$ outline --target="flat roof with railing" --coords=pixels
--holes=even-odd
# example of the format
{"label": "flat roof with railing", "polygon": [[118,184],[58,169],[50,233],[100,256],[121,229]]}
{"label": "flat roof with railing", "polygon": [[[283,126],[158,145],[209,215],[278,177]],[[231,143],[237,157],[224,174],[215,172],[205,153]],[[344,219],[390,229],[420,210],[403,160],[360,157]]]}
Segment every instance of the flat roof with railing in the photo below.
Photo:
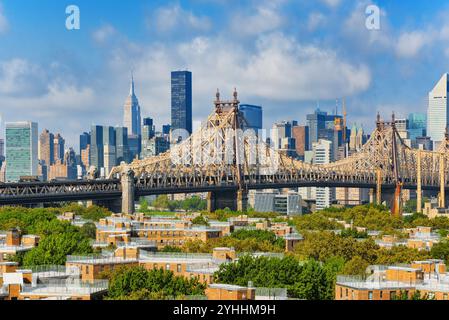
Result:
{"label": "flat roof with railing", "polygon": [[30,250],[34,248],[34,246],[24,246],[26,245],[13,246],[2,244],[0,244],[0,252],[3,253],[7,253],[14,254],[17,252],[27,251]]}
{"label": "flat roof with railing", "polygon": [[197,263],[206,262],[213,262],[213,254],[189,253],[181,253],[175,252],[171,253],[159,252],[150,252],[146,251],[140,253],[139,261],[142,262],[167,263],[171,262],[176,263],[180,263],[199,262]]}
{"label": "flat roof with railing", "polygon": [[28,295],[36,295],[53,296],[57,295],[68,296],[74,295],[76,296],[89,295],[97,293],[101,293],[108,290],[108,280],[96,280],[89,282],[84,282],[79,280],[71,281],[61,280],[59,281],[50,281],[45,283],[41,283],[34,285],[26,285],[22,287],[22,293]]}
{"label": "flat roof with railing", "polygon": [[126,264],[131,263],[138,262],[138,259],[132,258],[127,258],[110,256],[98,255],[89,255],[85,256],[67,256],[67,263],[78,264]]}

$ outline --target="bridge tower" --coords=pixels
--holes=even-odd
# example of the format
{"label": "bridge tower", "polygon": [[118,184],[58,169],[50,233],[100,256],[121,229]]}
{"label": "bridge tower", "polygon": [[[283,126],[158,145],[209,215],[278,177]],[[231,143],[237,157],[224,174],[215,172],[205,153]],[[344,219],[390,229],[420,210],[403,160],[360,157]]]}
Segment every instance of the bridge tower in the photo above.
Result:
{"label": "bridge tower", "polygon": [[129,214],[133,214],[135,209],[135,189],[134,172],[128,168],[122,172],[120,177],[121,181],[122,193],[122,213]]}

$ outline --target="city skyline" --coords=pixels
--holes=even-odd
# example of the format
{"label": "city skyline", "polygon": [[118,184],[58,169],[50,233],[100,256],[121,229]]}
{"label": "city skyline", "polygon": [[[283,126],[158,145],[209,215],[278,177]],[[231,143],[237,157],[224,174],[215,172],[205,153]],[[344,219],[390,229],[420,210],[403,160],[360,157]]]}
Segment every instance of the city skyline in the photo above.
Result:
{"label": "city skyline", "polygon": [[[365,1],[319,1],[312,5],[301,1],[264,1],[256,3],[248,1],[230,7],[226,2],[200,3],[182,0],[178,3],[146,2],[136,0],[131,4],[109,4],[107,12],[101,13],[101,5],[79,0],[82,22],[80,30],[69,31],[64,28],[64,8],[49,1],[41,1],[38,5],[25,1],[18,3],[1,1],[2,26],[0,40],[9,50],[0,54],[0,99],[12,109],[22,111],[1,110],[5,121],[20,121],[19,115],[26,112],[30,119],[55,132],[63,132],[69,146],[77,147],[77,136],[94,123],[118,126],[121,121],[121,105],[126,92],[129,70],[134,69],[139,83],[139,96],[143,116],[150,116],[160,124],[169,123],[170,109],[169,72],[185,68],[195,73],[193,111],[194,124],[208,115],[216,86],[225,94],[238,87],[242,102],[264,106],[266,125],[280,120],[278,111],[303,123],[305,115],[315,109],[318,100],[322,109],[332,110],[337,98],[346,96],[350,122],[364,123],[368,132],[373,128],[376,109],[386,115],[394,109],[401,117],[406,110],[425,112],[427,94],[436,78],[449,68],[444,59],[432,59],[434,55],[443,51],[445,32],[444,14],[433,15],[436,8],[443,11],[448,9],[437,2],[429,6],[410,4],[402,6],[384,1],[377,1],[382,13],[381,29],[371,32],[365,28]],[[51,51],[34,40],[45,28],[52,39]],[[246,22],[240,33],[235,31],[234,16],[227,12],[238,12]],[[20,9],[25,6],[35,10],[37,16],[25,22]],[[415,21],[409,22],[404,16],[404,11],[421,13]],[[17,39],[28,39],[27,43],[33,50],[24,51]],[[230,41],[236,47],[235,53],[229,53],[223,46]],[[73,120],[63,124],[56,121],[64,115]],[[117,19],[118,11],[122,16],[134,15],[135,19]],[[214,22],[221,14],[225,23],[218,25]],[[260,24],[266,17],[273,17],[268,25]],[[41,12],[45,12],[50,19],[38,19]],[[335,30],[341,35],[339,42],[333,35]],[[268,61],[280,61],[275,69]],[[100,19],[90,19],[95,13]],[[167,23],[166,15],[173,18]],[[210,55],[211,48],[218,48]]]}

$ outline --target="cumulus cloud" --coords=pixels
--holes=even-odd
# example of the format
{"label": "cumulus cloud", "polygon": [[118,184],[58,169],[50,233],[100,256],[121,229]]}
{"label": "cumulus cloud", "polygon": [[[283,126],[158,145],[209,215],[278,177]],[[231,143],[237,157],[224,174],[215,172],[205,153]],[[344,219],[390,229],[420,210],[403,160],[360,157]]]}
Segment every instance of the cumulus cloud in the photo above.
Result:
{"label": "cumulus cloud", "polygon": [[[223,92],[223,97],[230,96],[235,85],[243,99],[254,100],[269,99],[278,103],[302,100],[331,99],[345,95],[357,94],[369,88],[371,77],[368,66],[355,64],[345,61],[332,50],[299,43],[294,39],[277,32],[261,36],[258,40],[253,51],[248,52],[243,45],[233,44],[233,50],[228,50],[228,42],[221,38],[199,37],[174,45],[153,45],[143,48],[138,55],[132,57],[135,67],[136,91],[145,113],[162,121],[168,121],[170,101],[170,71],[187,68],[193,71],[194,113],[197,120],[201,119],[211,111],[211,104],[217,87]],[[110,66],[115,74],[127,74],[129,53],[122,51],[116,52]]]}
{"label": "cumulus cloud", "polygon": [[8,20],[7,19],[4,13],[4,12],[1,2],[0,4],[0,34],[4,33],[8,30],[9,26]]}
{"label": "cumulus cloud", "polygon": [[399,36],[396,48],[396,52],[399,57],[412,57],[416,56],[423,47],[429,43],[430,43],[431,39],[427,36],[425,32],[419,31],[413,31],[411,32],[404,32]]}
{"label": "cumulus cloud", "polygon": [[45,91],[45,83],[47,79],[45,72],[41,67],[26,60],[17,58],[6,61],[0,61],[0,95],[23,96],[40,94]]}
{"label": "cumulus cloud", "polygon": [[192,11],[185,10],[178,4],[174,4],[169,6],[160,8],[157,11],[154,17],[154,22],[151,18],[147,21],[147,25],[151,28],[154,24],[159,32],[168,32],[176,30],[182,30],[189,29],[201,31],[208,31],[211,27],[211,22],[209,18],[205,16],[201,16],[195,15]]}
{"label": "cumulus cloud", "polygon": [[231,20],[232,28],[236,34],[241,35],[257,35],[264,32],[275,30],[280,27],[281,27],[283,23],[283,19],[281,15],[278,10],[282,2],[273,1],[273,2],[262,3],[254,9],[254,14],[238,14]]}

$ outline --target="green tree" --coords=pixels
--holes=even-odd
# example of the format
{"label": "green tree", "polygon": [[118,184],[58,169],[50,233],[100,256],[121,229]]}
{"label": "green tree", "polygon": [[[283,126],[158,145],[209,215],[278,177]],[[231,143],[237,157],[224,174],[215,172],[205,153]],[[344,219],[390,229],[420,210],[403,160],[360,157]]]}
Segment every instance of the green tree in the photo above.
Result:
{"label": "green tree", "polygon": [[152,206],[159,209],[168,209],[169,207],[169,200],[167,195],[160,195],[152,202]]}
{"label": "green tree", "polygon": [[430,254],[434,259],[440,259],[445,260],[446,263],[449,263],[449,240],[445,239],[433,245],[431,249]]}
{"label": "green tree", "polygon": [[296,280],[294,285],[290,289],[289,291],[291,295],[300,299],[313,300],[322,300],[329,299],[327,290],[329,285],[327,276],[325,271],[319,263],[313,260],[309,260],[306,264],[303,265],[301,272]]}
{"label": "green tree", "polygon": [[26,253],[23,259],[23,263],[25,266],[48,265],[61,265],[65,264],[67,255],[78,254],[87,254],[92,252],[92,248],[89,240],[85,236],[78,232],[68,232],[70,233],[56,234],[52,234],[46,237],[41,241],[38,246]]}
{"label": "green tree", "polygon": [[87,208],[86,207],[84,211],[82,214],[82,218],[87,220],[98,221],[111,215],[113,213],[111,212],[105,208],[94,205]]}
{"label": "green tree", "polygon": [[365,260],[358,256],[354,256],[353,258],[346,263],[342,271],[342,274],[349,275],[365,275],[366,270],[369,265],[369,262],[365,261]]}
{"label": "green tree", "polygon": [[207,220],[205,219],[203,215],[199,215],[201,216],[198,216],[192,220],[192,224],[197,225],[201,225],[208,226],[209,224]]}
{"label": "green tree", "polygon": [[172,272],[161,269],[153,270],[147,270],[140,266],[126,267],[115,270],[103,276],[109,279],[109,289],[108,296],[112,299],[149,299],[156,298],[161,299],[165,297],[175,297],[189,295],[199,295],[204,294],[205,286],[199,282],[197,278],[188,279],[181,276],[174,276]]}
{"label": "green tree", "polygon": [[95,224],[91,222],[88,222],[84,224],[83,225],[80,229],[81,234],[82,234],[87,238],[95,239],[96,237],[96,226]]}

